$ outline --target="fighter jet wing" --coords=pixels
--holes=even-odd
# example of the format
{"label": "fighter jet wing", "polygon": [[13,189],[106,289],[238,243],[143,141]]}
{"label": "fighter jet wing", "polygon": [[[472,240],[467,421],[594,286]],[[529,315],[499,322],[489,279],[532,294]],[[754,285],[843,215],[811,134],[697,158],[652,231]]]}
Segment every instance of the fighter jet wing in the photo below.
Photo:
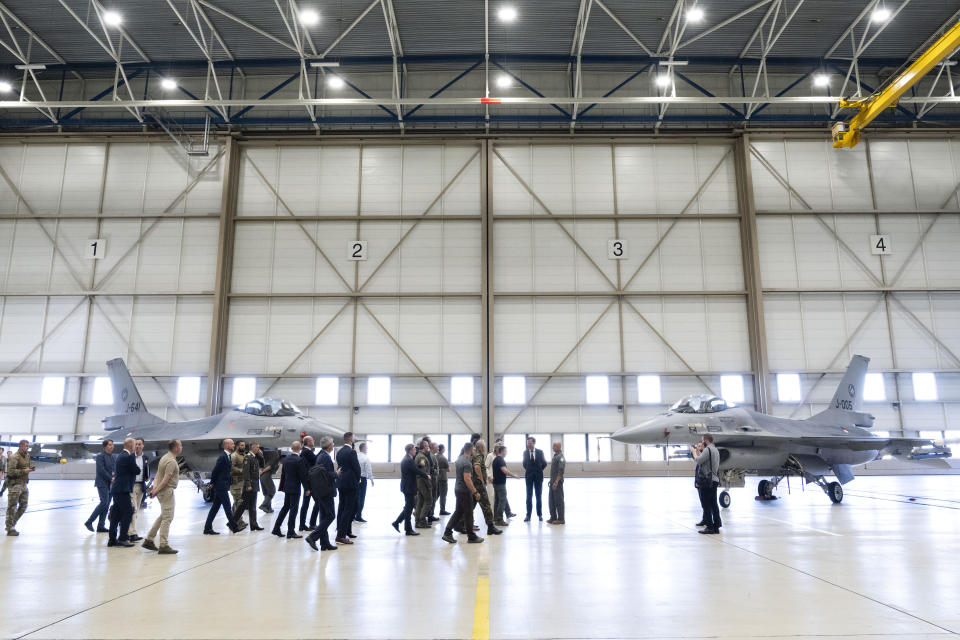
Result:
{"label": "fighter jet wing", "polygon": [[74,441],[67,442],[56,442],[34,443],[31,447],[30,454],[32,457],[43,456],[45,452],[55,452],[61,457],[69,459],[80,459],[92,457],[103,450],[102,441],[96,441],[80,442]]}
{"label": "fighter jet wing", "polygon": [[931,441],[923,439],[897,438],[850,437],[840,436],[785,436],[755,433],[740,433],[736,434],[714,434],[715,442],[719,445],[763,445],[775,447],[784,445],[834,449],[846,449],[856,451],[883,450],[891,449],[908,451],[916,447],[930,445]]}

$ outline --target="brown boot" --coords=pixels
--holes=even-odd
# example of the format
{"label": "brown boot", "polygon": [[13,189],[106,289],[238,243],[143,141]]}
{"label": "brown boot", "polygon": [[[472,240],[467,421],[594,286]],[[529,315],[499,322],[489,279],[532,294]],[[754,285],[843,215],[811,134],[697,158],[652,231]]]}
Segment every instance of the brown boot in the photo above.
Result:
{"label": "brown boot", "polygon": [[169,545],[164,545],[158,548],[158,553],[162,555],[168,555],[177,554],[179,550],[172,549]]}
{"label": "brown boot", "polygon": [[155,545],[154,541],[148,538],[149,539],[145,539],[141,545],[142,548],[153,551],[158,551],[158,547]]}

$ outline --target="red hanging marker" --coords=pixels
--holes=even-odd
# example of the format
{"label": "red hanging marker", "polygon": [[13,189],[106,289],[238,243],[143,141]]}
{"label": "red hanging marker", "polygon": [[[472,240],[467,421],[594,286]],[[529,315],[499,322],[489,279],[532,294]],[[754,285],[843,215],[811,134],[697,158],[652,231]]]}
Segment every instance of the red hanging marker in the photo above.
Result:
{"label": "red hanging marker", "polygon": [[501,104],[501,99],[499,98],[481,98],[481,104]]}

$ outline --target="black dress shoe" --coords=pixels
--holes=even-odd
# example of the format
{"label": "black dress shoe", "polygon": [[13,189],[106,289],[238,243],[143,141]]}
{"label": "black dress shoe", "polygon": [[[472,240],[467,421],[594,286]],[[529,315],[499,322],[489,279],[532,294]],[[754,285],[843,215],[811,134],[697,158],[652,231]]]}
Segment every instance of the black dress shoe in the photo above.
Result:
{"label": "black dress shoe", "polygon": [[279,530],[275,529],[270,532],[274,535],[282,538],[284,534]]}
{"label": "black dress shoe", "polygon": [[298,530],[302,532],[305,531],[313,531],[317,528],[316,527],[310,526],[301,526]]}
{"label": "black dress shoe", "polygon": [[499,535],[503,533],[501,529],[497,529],[494,527],[488,527],[487,531],[487,535]]}
{"label": "black dress shoe", "polygon": [[362,523],[366,523],[367,522],[365,519],[358,517],[353,519],[356,522]]}
{"label": "black dress shoe", "polygon": [[348,532],[347,537],[352,539],[357,538],[357,535],[350,533],[349,534]]}
{"label": "black dress shoe", "polygon": [[507,512],[506,517],[510,518],[515,517],[518,515],[515,513],[508,513]]}
{"label": "black dress shoe", "polygon": [[219,532],[212,530],[206,530],[202,532],[205,535],[219,535]]}
{"label": "black dress shoe", "polygon": [[251,526],[250,530],[253,531],[260,531],[265,529],[263,527],[255,526]]}
{"label": "black dress shoe", "polygon": [[85,522],[84,525],[90,532],[94,532],[94,530],[91,522]]}
{"label": "black dress shoe", "polygon": [[694,526],[699,527],[706,526],[706,524],[705,522],[701,520],[700,522],[696,523],[696,525]]}
{"label": "black dress shoe", "polygon": [[420,533],[413,530],[407,530],[409,531],[405,531],[405,535],[410,536],[417,536],[421,535]]}
{"label": "black dress shoe", "polygon": [[428,519],[429,522],[436,522],[440,521],[440,518],[435,516],[429,516]]}
{"label": "black dress shoe", "polygon": [[447,511],[440,511],[439,515],[443,516],[446,515],[450,515],[451,513]]}
{"label": "black dress shoe", "polygon": [[525,522],[529,522],[531,518],[529,515],[525,517],[523,521]]}
{"label": "black dress shoe", "polygon": [[315,542],[309,537],[308,536],[305,540],[306,544],[315,551],[318,551],[318,548]]}
{"label": "black dress shoe", "polygon": [[97,533],[109,533],[109,529],[104,527],[98,527],[96,530]]}
{"label": "black dress shoe", "polygon": [[700,534],[719,534],[719,529],[715,528],[712,528],[708,527],[697,532]]}
{"label": "black dress shoe", "polygon": [[348,538],[340,537],[342,538],[336,538],[336,540],[335,540],[338,544],[353,545],[354,543]]}
{"label": "black dress shoe", "polygon": [[321,546],[321,551],[335,551],[339,548],[333,545],[329,545],[327,546]]}
{"label": "black dress shoe", "polygon": [[392,521],[391,526],[399,533],[400,531],[399,526],[399,522],[397,521],[393,522]]}
{"label": "black dress shoe", "polygon": [[129,548],[135,546],[131,543],[126,541],[117,541],[112,544],[108,543],[108,546],[120,547]]}
{"label": "black dress shoe", "polygon": [[291,532],[286,535],[287,540],[288,539],[299,539],[304,537],[295,533]]}
{"label": "black dress shoe", "polygon": [[128,537],[128,541],[131,542],[136,542],[142,540],[143,540],[143,538],[137,535],[133,535]]}

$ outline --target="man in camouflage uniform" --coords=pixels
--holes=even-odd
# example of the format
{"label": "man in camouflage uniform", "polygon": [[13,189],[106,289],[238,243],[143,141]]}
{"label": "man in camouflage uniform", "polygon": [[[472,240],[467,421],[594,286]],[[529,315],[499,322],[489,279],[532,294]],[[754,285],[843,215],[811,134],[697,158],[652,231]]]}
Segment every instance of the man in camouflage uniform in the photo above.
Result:
{"label": "man in camouflage uniform", "polygon": [[428,437],[424,437],[420,442],[419,450],[413,462],[418,469],[426,472],[426,477],[419,473],[417,477],[417,495],[415,503],[415,528],[430,528],[429,514],[432,506],[432,487],[433,481],[432,476],[433,462],[429,452],[431,442]]}
{"label": "man in camouflage uniform", "polygon": [[497,535],[503,532],[494,526],[493,512],[486,486],[488,482],[485,460],[487,452],[484,440],[480,439],[475,444],[471,460],[473,467],[473,475],[472,479],[475,486],[479,492],[480,497],[478,501],[485,521],[487,525],[487,535]]}
{"label": "man in camouflage uniform", "polygon": [[27,484],[29,480],[29,473],[34,471],[35,467],[31,466],[28,452],[29,442],[25,439],[20,441],[18,451],[9,458],[7,472],[7,480],[8,502],[6,517],[6,526],[7,536],[18,536],[15,526],[27,509],[28,501],[28,493]]}
{"label": "man in camouflage uniform", "polygon": [[439,447],[437,443],[431,442],[430,449],[430,454],[432,465],[431,477],[432,483],[432,497],[431,506],[429,512],[429,522],[435,522],[441,520],[435,514],[437,501],[439,497]]}
{"label": "man in camouflage uniform", "polygon": [[[244,441],[238,439],[234,452],[230,456],[231,464],[230,487],[230,492],[233,503],[233,513],[237,526],[242,527],[247,526],[247,523],[242,520],[242,513],[238,511],[236,507],[242,502],[244,486],[244,463],[246,451],[246,445]],[[236,520],[239,515],[240,519]]]}

